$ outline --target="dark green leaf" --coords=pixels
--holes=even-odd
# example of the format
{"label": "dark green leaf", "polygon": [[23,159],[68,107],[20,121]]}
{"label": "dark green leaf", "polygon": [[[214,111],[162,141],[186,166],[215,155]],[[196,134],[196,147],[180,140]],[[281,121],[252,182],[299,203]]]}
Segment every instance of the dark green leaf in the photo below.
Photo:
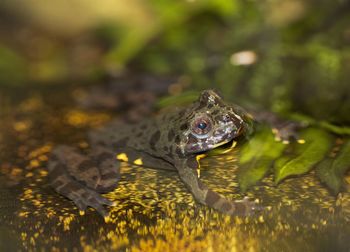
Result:
{"label": "dark green leaf", "polygon": [[347,140],[342,146],[338,154],[334,158],[330,157],[324,160],[318,165],[316,170],[317,174],[321,181],[325,183],[335,194],[338,194],[343,184],[343,177],[346,172],[350,167],[350,140]]}
{"label": "dark green leaf", "polygon": [[350,127],[341,126],[337,126],[325,121],[322,121],[319,123],[320,127],[321,127],[330,131],[331,132],[341,135],[350,135]]}
{"label": "dark green leaf", "polygon": [[302,122],[307,123],[307,124],[317,126],[325,129],[333,133],[340,135],[350,135],[350,127],[342,126],[338,126],[330,123],[326,121],[317,121],[314,119],[308,116],[302,114],[298,114],[294,113],[296,114],[290,115],[291,119]]}
{"label": "dark green leaf", "polygon": [[302,133],[301,136],[305,141],[304,145],[295,143],[295,148],[292,155],[288,157],[284,156],[277,160],[274,167],[275,173],[275,183],[277,184],[284,179],[290,176],[303,174],[307,172],[317,163],[323,159],[330,148],[332,142],[332,138],[330,134],[323,130],[314,128],[309,128]]}
{"label": "dark green leaf", "polygon": [[265,176],[271,166],[272,162],[278,157],[280,156],[286,146],[280,142],[276,142],[272,133],[270,129],[266,128],[257,133],[247,144],[242,147],[239,161],[240,165],[238,171],[238,177],[239,185],[242,191],[246,191],[250,187],[254,185]]}

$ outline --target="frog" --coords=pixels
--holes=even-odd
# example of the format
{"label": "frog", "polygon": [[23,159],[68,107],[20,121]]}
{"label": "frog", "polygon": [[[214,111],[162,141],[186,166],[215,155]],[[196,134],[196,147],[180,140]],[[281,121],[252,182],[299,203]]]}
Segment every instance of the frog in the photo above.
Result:
{"label": "frog", "polygon": [[116,204],[102,195],[117,188],[120,179],[121,162],[129,162],[141,167],[149,167],[177,172],[180,179],[187,189],[192,195],[196,202],[225,214],[237,216],[249,216],[262,208],[256,202],[247,198],[240,200],[231,200],[209,188],[206,184],[201,181],[198,170],[200,165],[197,156],[231,142],[236,141],[252,132],[252,116],[239,106],[226,103],[218,93],[212,90],[203,90],[197,100],[185,107],[175,109],[166,113],[157,115],[153,118],[148,118],[138,123],[124,124],[113,121],[98,129],[93,130],[88,133],[88,141],[90,148],[84,153],[78,148],[66,145],[59,145],[53,149],[48,165],[50,183],[55,191],[74,202],[78,209],[83,213],[90,207],[94,209],[105,218],[109,215],[106,207]]}

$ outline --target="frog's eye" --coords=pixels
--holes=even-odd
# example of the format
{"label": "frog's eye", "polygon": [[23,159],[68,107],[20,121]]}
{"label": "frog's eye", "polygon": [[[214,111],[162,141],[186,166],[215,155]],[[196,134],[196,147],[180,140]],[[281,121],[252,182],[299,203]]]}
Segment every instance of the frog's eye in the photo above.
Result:
{"label": "frog's eye", "polygon": [[203,138],[207,137],[208,133],[210,132],[212,128],[212,124],[211,120],[207,116],[203,115],[194,120],[191,126],[191,130],[193,134],[194,135],[198,138]]}

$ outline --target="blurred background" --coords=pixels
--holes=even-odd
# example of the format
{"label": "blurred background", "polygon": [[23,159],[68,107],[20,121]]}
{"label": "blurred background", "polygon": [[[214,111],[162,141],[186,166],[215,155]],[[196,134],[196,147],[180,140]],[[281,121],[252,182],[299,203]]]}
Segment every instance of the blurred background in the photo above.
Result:
{"label": "blurred background", "polygon": [[[126,251],[176,251],[221,251],[349,251],[350,221],[350,176],[349,172],[350,126],[350,0],[175,0],[0,0],[0,251],[62,250],[73,251]],[[52,149],[59,144],[77,146],[85,152],[89,145],[85,138],[88,131],[113,119],[137,120],[167,106],[184,103],[196,98],[200,90],[214,88],[223,94],[225,99],[247,108],[271,110],[283,116],[310,121],[318,126],[301,132],[306,144],[284,145],[275,141],[270,128],[265,128],[245,145],[230,152],[201,160],[201,176],[213,189],[235,199],[246,197],[259,200],[270,212],[251,221],[235,218],[230,219],[196,203],[174,173],[148,169],[136,169],[131,165],[123,166],[122,179],[117,189],[109,195],[118,206],[111,208],[111,223],[105,223],[95,212],[88,210],[85,216],[78,215],[73,203],[58,195],[48,184],[47,162]],[[277,185],[287,175],[288,179]]]}
{"label": "blurred background", "polygon": [[[205,88],[215,88],[223,93],[228,99],[239,103],[263,107],[279,113],[297,112],[338,124],[350,124],[350,94],[350,2],[345,0],[330,1],[326,0],[267,0],[263,1],[249,0],[183,0],[179,1],[159,0],[146,1],[138,0],[101,0],[97,2],[92,0],[49,1],[41,0],[3,0],[0,6],[0,89],[13,89],[19,92],[24,90],[79,85],[103,84],[108,80],[122,76],[126,79],[141,75],[139,82],[144,85],[144,75],[171,78],[166,91],[171,95],[190,90],[201,90]],[[118,85],[117,91],[122,94],[127,85]]]}

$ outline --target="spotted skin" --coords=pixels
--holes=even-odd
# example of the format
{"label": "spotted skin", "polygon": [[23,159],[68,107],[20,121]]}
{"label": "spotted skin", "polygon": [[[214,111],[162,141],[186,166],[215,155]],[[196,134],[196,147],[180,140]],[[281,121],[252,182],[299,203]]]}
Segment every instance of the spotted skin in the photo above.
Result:
{"label": "spotted skin", "polygon": [[247,133],[250,129],[250,119],[242,109],[226,104],[218,94],[211,90],[207,90],[202,92],[198,100],[186,108],[173,111],[142,122],[138,124],[125,125],[113,122],[98,130],[89,133],[89,141],[91,149],[87,155],[79,152],[76,148],[65,146],[60,146],[54,149],[48,166],[51,183],[55,190],[73,201],[83,211],[88,207],[92,207],[104,216],[108,214],[103,205],[114,205],[111,201],[104,198],[98,193],[107,192],[116,187],[120,176],[119,172],[120,162],[125,161],[139,165],[177,171],[181,180],[199,203],[206,205],[226,214],[248,216],[258,208],[255,203],[247,200],[237,201],[230,200],[208,188],[198,177],[197,171],[198,167],[196,156],[200,153],[213,149]]}

